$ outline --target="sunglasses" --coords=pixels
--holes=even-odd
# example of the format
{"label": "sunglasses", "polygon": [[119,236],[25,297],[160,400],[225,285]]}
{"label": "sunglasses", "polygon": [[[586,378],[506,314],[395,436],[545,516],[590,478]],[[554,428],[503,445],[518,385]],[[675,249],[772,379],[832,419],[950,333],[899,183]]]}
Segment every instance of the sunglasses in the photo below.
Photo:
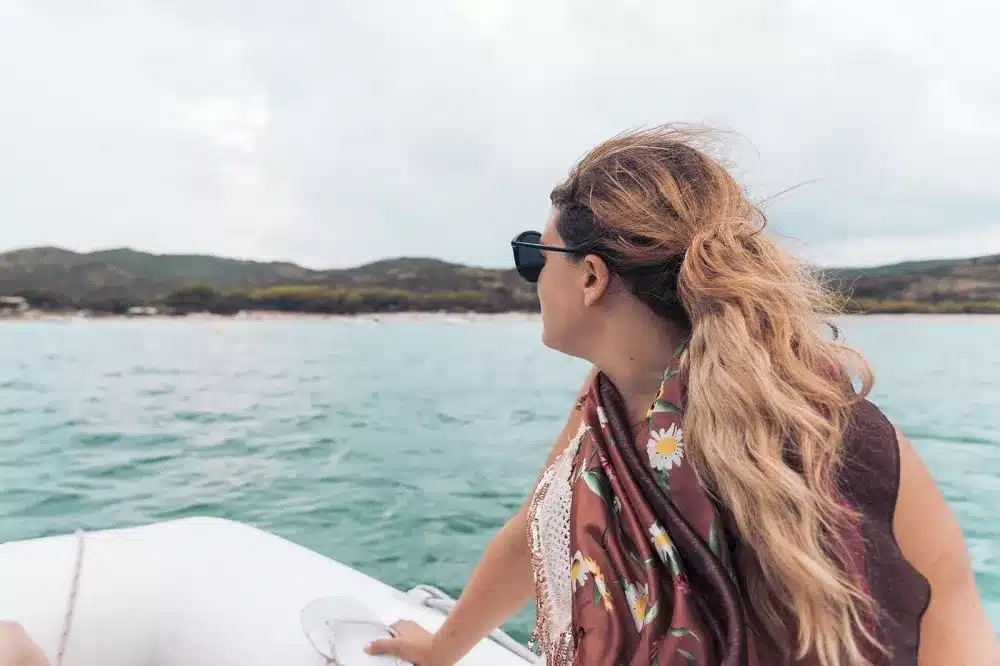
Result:
{"label": "sunglasses", "polygon": [[511,242],[516,270],[523,279],[530,283],[536,283],[545,264],[545,256],[542,251],[560,252],[567,254],[579,254],[578,250],[571,248],[541,244],[541,233],[536,231],[524,231],[517,235]]}

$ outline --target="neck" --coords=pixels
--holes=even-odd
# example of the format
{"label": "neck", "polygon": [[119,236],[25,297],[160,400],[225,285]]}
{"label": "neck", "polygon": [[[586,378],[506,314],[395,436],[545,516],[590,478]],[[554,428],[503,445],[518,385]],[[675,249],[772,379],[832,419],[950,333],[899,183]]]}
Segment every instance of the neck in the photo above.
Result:
{"label": "neck", "polygon": [[684,331],[675,324],[659,317],[644,307],[626,317],[617,317],[609,324],[601,341],[601,353],[593,359],[596,366],[612,381],[625,403],[631,424],[642,421],[662,383],[664,372],[672,361],[674,352],[684,338]]}

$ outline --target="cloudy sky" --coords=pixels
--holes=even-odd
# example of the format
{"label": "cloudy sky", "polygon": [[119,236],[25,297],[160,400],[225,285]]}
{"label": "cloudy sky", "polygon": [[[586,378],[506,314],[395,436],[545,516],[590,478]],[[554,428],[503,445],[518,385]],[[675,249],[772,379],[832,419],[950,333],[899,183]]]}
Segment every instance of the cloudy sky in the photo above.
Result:
{"label": "cloudy sky", "polygon": [[509,264],[509,239],[518,231],[543,225],[549,189],[587,148],[622,129],[671,121],[710,124],[740,134],[728,141],[742,180],[760,197],[805,181],[814,181],[769,205],[773,227],[794,250],[823,263],[862,265],[912,258],[1000,253],[1000,4],[992,0],[834,0],[451,0],[343,2],[321,0],[0,0],[0,249],[48,244],[83,250],[123,246],[159,252],[203,252],[261,259],[288,259],[316,267],[352,265],[384,256],[421,255],[485,265]]}

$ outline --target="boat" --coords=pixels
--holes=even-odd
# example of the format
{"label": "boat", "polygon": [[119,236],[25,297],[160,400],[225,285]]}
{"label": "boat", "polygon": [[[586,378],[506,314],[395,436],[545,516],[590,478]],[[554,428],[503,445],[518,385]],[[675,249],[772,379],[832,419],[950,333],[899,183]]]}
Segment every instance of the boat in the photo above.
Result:
{"label": "boat", "polygon": [[[403,663],[391,657],[366,655],[362,648],[371,638],[389,636],[388,624],[407,618],[434,632],[455,602],[439,589],[423,584],[404,592],[302,546],[253,526],[219,518],[195,517],[111,530],[59,535],[0,544],[0,619],[18,621],[49,657],[54,666],[189,666],[196,663],[217,666],[308,666],[326,664],[345,666],[390,666]],[[459,664],[463,666],[522,666],[539,662],[532,652],[498,629],[478,644]]]}

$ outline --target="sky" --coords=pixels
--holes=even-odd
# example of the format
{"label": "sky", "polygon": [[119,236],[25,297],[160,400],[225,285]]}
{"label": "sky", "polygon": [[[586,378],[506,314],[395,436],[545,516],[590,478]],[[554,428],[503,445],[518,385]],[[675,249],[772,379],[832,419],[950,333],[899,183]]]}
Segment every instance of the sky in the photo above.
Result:
{"label": "sky", "polygon": [[707,124],[723,130],[735,173],[757,199],[806,183],[766,205],[773,234],[793,251],[819,264],[859,266],[920,258],[1000,253],[1000,112],[1000,4],[992,0],[837,0],[615,0],[373,0],[367,3],[305,0],[0,0],[0,250],[50,244],[81,251],[126,246],[153,252],[207,253],[265,260],[289,260],[313,267],[340,267],[392,256],[431,256],[469,264],[503,266],[510,264],[509,240],[520,230],[545,226],[549,190],[590,147],[623,130],[669,122]]}

